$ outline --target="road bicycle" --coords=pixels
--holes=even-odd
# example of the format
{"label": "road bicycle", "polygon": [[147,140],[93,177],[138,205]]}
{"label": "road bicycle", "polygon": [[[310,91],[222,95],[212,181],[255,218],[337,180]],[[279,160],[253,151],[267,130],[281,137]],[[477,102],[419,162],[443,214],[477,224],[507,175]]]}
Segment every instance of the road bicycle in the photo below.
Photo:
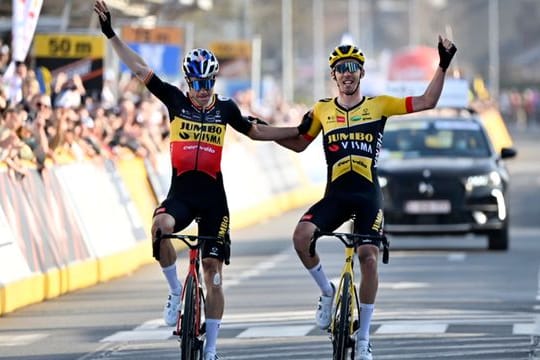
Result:
{"label": "road bicycle", "polygon": [[180,344],[181,360],[203,360],[205,334],[204,312],[205,308],[205,293],[200,271],[200,248],[204,241],[211,240],[216,240],[216,237],[178,234],[159,234],[153,246],[154,257],[159,261],[159,253],[160,241],[163,239],[174,239],[181,240],[189,249],[189,261],[188,270],[184,281],[182,295],[183,311],[180,312],[173,335],[178,337]]}
{"label": "road bicycle", "polygon": [[355,332],[359,327],[359,318],[360,308],[359,297],[355,286],[354,275],[354,267],[355,249],[361,244],[369,243],[382,247],[383,253],[383,263],[388,263],[389,259],[389,243],[387,239],[384,235],[378,236],[350,233],[330,232],[324,232],[317,230],[314,235],[310,245],[310,252],[312,256],[315,254],[316,243],[319,238],[323,236],[328,236],[338,238],[345,246],[345,256],[344,265],[341,272],[339,284],[336,292],[334,302],[335,306],[332,317],[329,329],[330,337],[333,347],[333,360],[345,360],[350,352],[350,359],[354,359],[355,345]]}

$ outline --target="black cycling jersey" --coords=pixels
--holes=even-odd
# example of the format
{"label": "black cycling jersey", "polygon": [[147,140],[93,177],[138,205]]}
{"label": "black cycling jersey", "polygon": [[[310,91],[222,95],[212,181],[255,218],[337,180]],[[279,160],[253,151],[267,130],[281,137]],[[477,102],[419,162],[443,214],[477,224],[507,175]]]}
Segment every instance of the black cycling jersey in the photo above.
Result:
{"label": "black cycling jersey", "polygon": [[221,160],[226,128],[227,123],[231,125],[234,129],[246,135],[253,125],[242,116],[239,108],[230,98],[214,95],[210,105],[203,110],[193,102],[177,87],[162,81],[153,73],[146,83],[147,88],[158,98],[162,101],[168,109],[170,121],[170,149],[173,172],[173,179],[184,172],[192,170],[201,171],[215,178],[221,171]]}
{"label": "black cycling jersey", "polygon": [[209,106],[203,109],[196,104],[177,87],[162,81],[152,72],[145,83],[147,87],[168,109],[170,121],[170,151],[172,170],[171,184],[167,197],[154,212],[154,216],[163,213],[169,214],[175,218],[175,233],[186,227],[196,218],[200,218],[198,233],[203,236],[218,236],[221,240],[204,242],[201,256],[218,258],[228,263],[229,251],[229,213],[221,171],[222,148],[224,144],[226,125],[230,124],[234,129],[244,134],[248,134],[252,124],[242,116],[238,106],[230,99],[218,95],[214,95]]}

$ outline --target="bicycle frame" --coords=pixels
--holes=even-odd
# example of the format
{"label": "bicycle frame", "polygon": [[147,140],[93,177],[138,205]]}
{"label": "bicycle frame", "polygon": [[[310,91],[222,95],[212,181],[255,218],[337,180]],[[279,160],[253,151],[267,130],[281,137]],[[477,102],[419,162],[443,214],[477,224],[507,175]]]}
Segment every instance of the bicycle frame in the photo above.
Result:
{"label": "bicycle frame", "polygon": [[335,307],[329,329],[331,339],[333,346],[333,359],[338,360],[345,360],[348,354],[348,349],[353,348],[351,356],[354,356],[355,341],[353,335],[359,326],[360,302],[354,279],[354,260],[356,253],[356,248],[362,244],[367,243],[378,246],[383,245],[383,263],[388,263],[389,255],[388,249],[389,245],[385,235],[378,236],[349,233],[322,232],[317,230],[315,233],[311,242],[309,251],[312,256],[315,254],[316,240],[322,236],[329,236],[338,238],[345,246],[344,257],[344,264],[341,271],[339,286],[336,290],[334,302]]}
{"label": "bicycle frame", "polygon": [[175,331],[173,331],[173,335],[178,336],[181,344],[181,360],[202,360],[202,355],[205,329],[204,322],[201,321],[205,305],[205,296],[200,278],[200,247],[205,240],[215,240],[215,237],[177,234],[159,234],[158,238],[154,243],[154,257],[159,260],[159,242],[163,239],[178,239],[185,243],[189,250],[189,263],[183,286],[181,299],[184,307],[184,310],[178,318]]}
{"label": "bicycle frame", "polygon": [[[344,252],[344,264],[342,270],[341,270],[339,286],[336,290],[334,301],[337,309],[341,301],[340,297],[344,284],[346,276],[349,276],[350,281],[347,285],[349,288],[349,294],[353,294],[354,302],[349,301],[349,308],[347,313],[349,314],[349,334],[352,335],[355,330],[354,327],[354,323],[351,319],[356,319],[359,312],[360,305],[354,279],[354,266],[355,248],[354,244],[346,244]],[[332,320],[329,331],[334,334],[336,323]]]}
{"label": "bicycle frame", "polygon": [[[193,277],[196,291],[196,299],[200,299],[203,298],[203,304],[204,302],[204,294],[202,293],[202,289],[200,281],[200,261],[199,257],[200,251],[199,246],[195,247],[196,248],[190,247],[189,250],[189,261],[188,270],[184,280],[182,294],[182,300],[184,304],[185,302],[187,285],[190,277]],[[200,302],[196,301],[195,314],[195,337],[199,337],[201,332],[200,315],[201,315]],[[176,328],[177,334],[181,334],[181,318],[179,317]]]}

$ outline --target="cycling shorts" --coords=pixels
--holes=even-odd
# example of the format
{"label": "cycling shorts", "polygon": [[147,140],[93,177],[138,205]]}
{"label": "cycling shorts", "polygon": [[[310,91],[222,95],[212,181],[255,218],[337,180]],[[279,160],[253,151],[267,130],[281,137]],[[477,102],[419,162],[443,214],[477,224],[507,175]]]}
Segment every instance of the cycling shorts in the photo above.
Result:
{"label": "cycling shorts", "polygon": [[216,258],[229,264],[230,254],[230,223],[229,211],[221,176],[216,180],[203,173],[197,172],[191,172],[178,177],[183,179],[175,179],[178,183],[175,192],[170,191],[167,197],[155,210],[153,216],[163,213],[171,215],[175,220],[174,232],[180,232],[192,223],[194,219],[198,219],[198,235],[216,237],[216,240],[204,241],[201,251],[202,258]]}
{"label": "cycling shorts", "polygon": [[316,203],[301,217],[300,221],[308,221],[314,224],[322,231],[327,232],[331,232],[335,230],[354,216],[355,218],[355,227],[353,231],[355,233],[374,236],[382,235],[383,224],[384,220],[382,206],[382,197],[379,192],[367,193],[333,192],[328,192],[321,200]]}

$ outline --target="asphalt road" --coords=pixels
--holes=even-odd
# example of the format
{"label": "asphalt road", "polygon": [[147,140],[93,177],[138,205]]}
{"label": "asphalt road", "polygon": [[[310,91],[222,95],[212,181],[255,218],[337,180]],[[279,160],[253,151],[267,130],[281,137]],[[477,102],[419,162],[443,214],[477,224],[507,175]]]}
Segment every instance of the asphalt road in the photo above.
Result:
{"label": "asphalt road", "polygon": [[[528,359],[533,328],[540,319],[540,163],[537,159],[539,131],[513,133],[519,157],[508,162],[512,178],[511,190],[511,244],[508,252],[488,252],[483,237],[393,238],[390,265],[380,265],[380,287],[372,328],[374,359]],[[178,343],[171,335],[172,329],[164,326],[160,317],[167,290],[159,268],[153,265],[141,268],[130,276],[24,308],[0,318],[0,359],[20,360],[179,359]],[[331,359],[331,346],[327,334],[317,329],[313,321],[317,290],[306,271],[301,267],[291,246],[290,235],[302,210],[297,210],[255,227],[234,231],[232,263],[225,270],[226,312],[217,349],[224,359]],[[328,273],[337,278],[342,262],[342,249],[335,242],[323,240],[318,246]]]}

